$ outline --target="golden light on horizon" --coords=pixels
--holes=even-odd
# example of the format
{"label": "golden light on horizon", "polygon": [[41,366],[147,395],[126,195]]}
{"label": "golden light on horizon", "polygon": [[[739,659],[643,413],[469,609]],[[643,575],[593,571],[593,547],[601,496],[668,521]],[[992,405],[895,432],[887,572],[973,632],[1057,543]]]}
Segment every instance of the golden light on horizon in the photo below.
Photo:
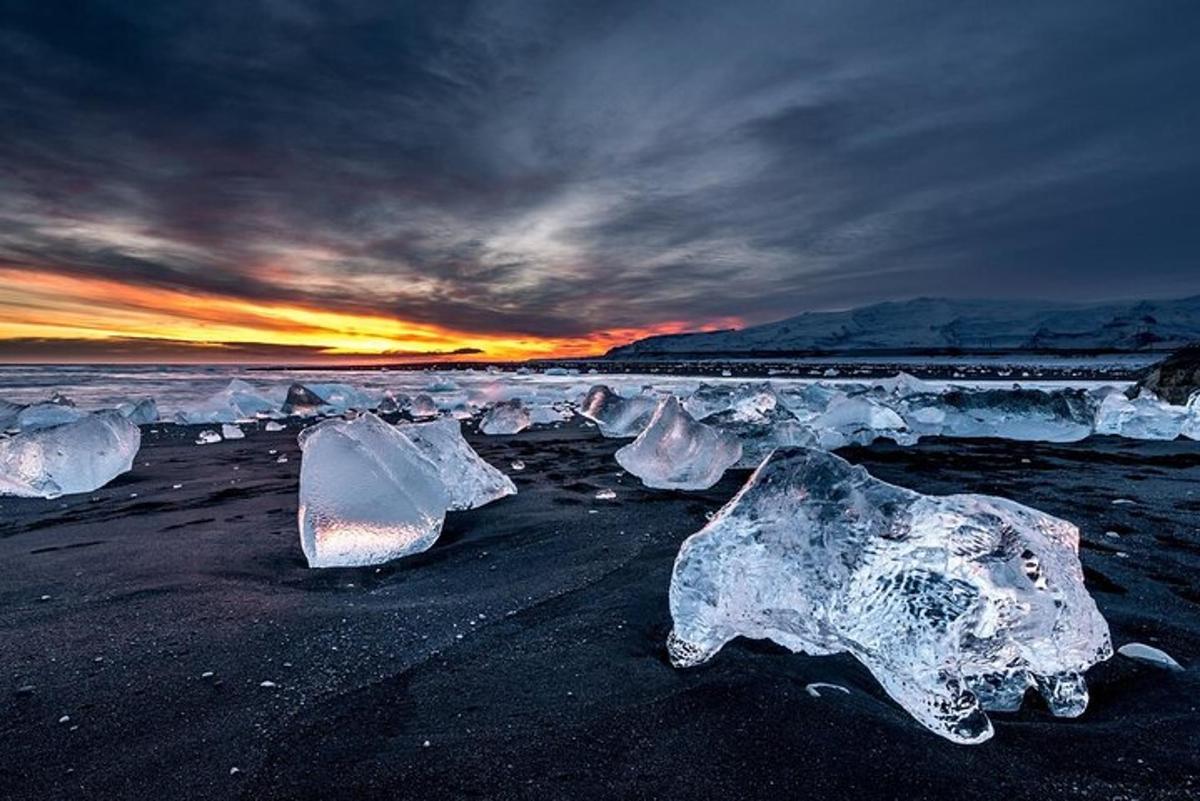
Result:
{"label": "golden light on horizon", "polygon": [[409,358],[454,358],[453,350],[477,349],[483,352],[457,358],[509,361],[543,357],[597,356],[612,346],[653,334],[691,330],[691,325],[676,323],[601,331],[578,337],[537,337],[500,333],[474,333],[441,325],[413,322],[369,312],[332,311],[284,301],[252,301],[231,296],[138,285],[113,280],[0,266],[0,340],[42,340],[66,342],[143,341],[191,346],[195,354],[221,361],[221,349],[237,346],[271,346],[311,351],[311,359],[337,361]]}

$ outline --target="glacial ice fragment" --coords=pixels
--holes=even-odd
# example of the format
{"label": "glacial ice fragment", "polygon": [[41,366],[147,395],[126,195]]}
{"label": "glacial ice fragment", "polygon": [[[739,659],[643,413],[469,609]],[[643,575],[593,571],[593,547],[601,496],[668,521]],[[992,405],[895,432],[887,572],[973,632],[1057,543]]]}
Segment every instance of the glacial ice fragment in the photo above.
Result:
{"label": "glacial ice fragment", "polygon": [[479,456],[462,435],[460,421],[449,416],[433,422],[403,424],[397,427],[436,468],[448,496],[450,510],[463,510],[477,508],[518,491],[509,478]]}
{"label": "glacial ice fragment", "polygon": [[484,416],[479,425],[479,432],[488,435],[511,435],[516,434],[528,428],[531,424],[530,414],[519,399],[508,401],[502,401],[493,405]]}
{"label": "glacial ice fragment", "polygon": [[294,383],[290,386],[281,410],[286,414],[310,415],[320,412],[342,413],[350,410],[363,411],[374,408],[377,404],[366,394],[351,385],[343,383],[322,383],[304,384]]}
{"label": "glacial ice fragment", "polygon": [[227,424],[222,424],[221,431],[222,438],[226,440],[241,439],[245,437],[245,433],[243,431],[238,425],[225,423]]}
{"label": "glacial ice fragment", "polygon": [[415,396],[411,401],[408,407],[408,412],[412,417],[417,419],[435,417],[440,414],[438,406],[430,396],[422,393]]}
{"label": "glacial ice fragment", "polygon": [[867,445],[879,438],[889,438],[900,444],[913,444],[918,437],[909,431],[903,419],[893,410],[864,396],[834,398],[824,412],[808,423],[816,433],[823,448],[834,449],[849,443]]}
{"label": "glacial ice fragment", "polygon": [[277,410],[274,403],[262,395],[251,385],[240,379],[233,379],[224,389],[197,403],[189,405],[176,414],[176,421],[182,424],[238,422],[275,414]]}
{"label": "glacial ice fragment", "polygon": [[1182,666],[1168,654],[1160,649],[1139,642],[1125,643],[1117,649],[1119,654],[1128,658],[1144,662],[1170,670],[1183,670]]}
{"label": "glacial ice fragment", "polygon": [[50,400],[32,404],[21,409],[16,416],[16,426],[23,431],[32,431],[56,426],[77,421],[85,417],[88,413],[77,408],[73,402],[63,396],[57,395]]}
{"label": "glacial ice fragment", "polygon": [[373,414],[367,412],[351,420],[330,419],[302,431],[299,440],[303,455],[300,474],[298,518],[303,551],[311,568],[376,564],[429,549],[439,536],[450,501],[437,468],[408,437]]}
{"label": "glacial ice fragment", "polygon": [[921,414],[931,415],[924,420],[941,420],[937,425],[945,437],[991,437],[1027,441],[1071,442],[1085,438],[1092,433],[1095,403],[1084,390],[1072,389],[1045,391],[1034,389],[1014,388],[1010,389],[952,390],[942,394],[912,396],[901,402],[902,415],[920,429]]}
{"label": "glacial ice fragment", "polygon": [[1141,394],[1131,400],[1119,392],[1113,392],[1104,398],[1096,412],[1095,429],[1096,434],[1112,434],[1135,439],[1154,440],[1174,440],[1181,434],[1189,416],[1187,408],[1168,404],[1151,395]]}
{"label": "glacial ice fragment", "polygon": [[595,422],[604,437],[634,437],[647,425],[657,409],[658,398],[643,395],[625,399],[604,385],[596,385],[591,388],[586,395],[579,410],[581,415]]}
{"label": "glacial ice fragment", "polygon": [[159,412],[154,398],[146,398],[136,402],[131,401],[122,403],[117,406],[117,410],[131,422],[136,425],[145,425],[154,423],[159,420]]}
{"label": "glacial ice fragment", "polygon": [[67,494],[90,492],[103,486],[117,476],[130,470],[140,446],[140,430],[115,410],[84,415],[78,420],[54,427],[38,429],[0,440],[0,495],[52,498]]}
{"label": "glacial ice fragment", "polygon": [[736,463],[741,456],[741,445],[737,437],[693,419],[674,396],[666,396],[659,404],[649,423],[633,442],[619,449],[615,455],[618,462],[625,470],[639,477],[646,486],[661,489],[696,490],[709,488],[719,480],[727,468]]}
{"label": "glacial ice fragment", "polygon": [[223,438],[219,432],[207,429],[199,432],[195,444],[200,445],[215,444],[223,441]]}
{"label": "glacial ice fragment", "polygon": [[768,638],[792,650],[818,655],[847,651],[857,657],[904,709],[935,733],[959,743],[978,743],[993,735],[985,710],[1016,709],[1027,687],[1038,687],[1056,716],[1080,715],[1088,700],[1082,672],[1112,654],[1108,628],[1084,586],[1078,551],[1079,532],[1072,524],[1008,500],[980,495],[925,496],[878,480],[833,454],[807,449],[779,449],[752,476],[746,485],[705,527],[685,541],[677,557],[670,587],[670,609],[675,624],[667,645],[675,666],[702,664],[734,637]]}

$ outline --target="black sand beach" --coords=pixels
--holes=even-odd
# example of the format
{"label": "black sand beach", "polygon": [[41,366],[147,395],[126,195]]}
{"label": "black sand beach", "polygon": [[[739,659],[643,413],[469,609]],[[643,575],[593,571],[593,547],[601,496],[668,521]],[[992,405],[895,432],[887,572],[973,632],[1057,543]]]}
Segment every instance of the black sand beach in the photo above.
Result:
{"label": "black sand beach", "polygon": [[[736,471],[706,493],[646,491],[611,458],[619,443],[576,424],[504,437],[468,436],[481,455],[513,476],[520,493],[476,511],[450,514],[441,540],[427,553],[376,568],[308,570],[295,532],[299,451],[295,423],[281,433],[248,429],[245,440],[193,446],[197,427],[147,426],[135,470],[93,494],[50,501],[0,499],[0,797],[7,799],[486,799],[741,798],[1188,799],[1200,789],[1200,450],[1194,442],[1158,443],[1099,438],[1069,445],[935,439],[907,449],[884,444],[842,451],[881,478],[929,493],[986,492],[1013,498],[1079,524],[1089,587],[1112,628],[1115,646],[1135,639],[1164,648],[1188,668],[1174,673],[1118,656],[1088,673],[1092,704],[1080,720],[1055,720],[1032,695],[1019,714],[993,714],[997,736],[979,747],[955,746],[923,730],[849,657],[806,658],[765,643],[736,640],[704,667],[678,672],[665,661],[668,578],[679,543],[735,492],[749,474]],[[814,696],[805,687],[818,681],[844,686]],[[616,489],[616,501],[595,500],[598,488]]]}

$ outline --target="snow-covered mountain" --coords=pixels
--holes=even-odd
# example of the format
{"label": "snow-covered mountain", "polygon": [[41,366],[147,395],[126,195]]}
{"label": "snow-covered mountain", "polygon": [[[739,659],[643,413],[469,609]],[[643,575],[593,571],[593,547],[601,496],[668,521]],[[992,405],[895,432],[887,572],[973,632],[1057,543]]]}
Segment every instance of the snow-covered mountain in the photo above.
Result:
{"label": "snow-covered mountain", "polygon": [[654,336],[612,349],[608,358],[642,358],[704,356],[780,356],[822,353],[909,353],[1027,351],[1168,351],[1200,340],[1200,296],[1176,300],[1078,305],[1036,301],[961,300],[923,298],[902,302],[888,302],[841,312],[812,312],[772,323],[737,330]]}

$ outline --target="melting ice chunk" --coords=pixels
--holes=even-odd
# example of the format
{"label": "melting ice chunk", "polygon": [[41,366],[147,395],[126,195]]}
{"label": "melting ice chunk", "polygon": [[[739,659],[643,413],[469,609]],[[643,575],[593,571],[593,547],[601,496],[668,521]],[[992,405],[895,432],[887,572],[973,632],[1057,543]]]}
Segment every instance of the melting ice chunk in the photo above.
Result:
{"label": "melting ice chunk", "polygon": [[638,396],[631,398],[624,398],[602,384],[590,388],[583,401],[580,410],[581,415],[596,422],[601,434],[606,437],[634,437],[647,425],[657,409],[658,399],[650,396]]}
{"label": "melting ice chunk", "polygon": [[85,417],[88,413],[75,407],[74,403],[62,396],[57,396],[49,401],[32,404],[21,409],[16,416],[16,425],[23,431],[31,431],[47,428],[77,421]]}
{"label": "melting ice chunk", "polygon": [[195,444],[200,445],[215,444],[223,441],[221,434],[217,431],[205,429],[199,432]]}
{"label": "melting ice chunk", "polygon": [[507,401],[502,401],[493,405],[484,416],[479,425],[480,432],[489,435],[509,435],[516,434],[528,428],[531,424],[530,414],[519,399]]}
{"label": "melting ice chunk", "polygon": [[311,568],[376,564],[428,549],[438,539],[450,500],[436,467],[408,437],[373,414],[365,413],[351,420],[331,419],[302,431],[299,439],[303,455],[300,474],[299,523],[302,547]]}
{"label": "melting ice chunk", "polygon": [[116,410],[87,415],[73,422],[23,433],[0,440],[0,495],[52,498],[67,494],[90,492],[103,486],[117,476],[130,470],[140,446],[140,430]]}
{"label": "melting ice chunk", "polygon": [[649,423],[634,441],[615,452],[616,460],[624,469],[640,478],[647,487],[665,489],[697,490],[709,488],[720,479],[725,470],[737,462],[741,456],[741,444],[736,436],[696,421],[680,404],[674,396],[666,396],[659,404]]}
{"label": "melting ice chunk", "polygon": [[955,742],[976,743],[990,738],[993,729],[984,711],[1017,709],[1027,688],[1038,687],[1055,715],[1074,716],[1083,712],[1088,698],[1082,672],[1112,654],[1108,627],[1083,585],[1076,526],[1009,500],[979,495],[926,496],[879,481],[835,455],[808,449],[780,449],[764,462],[734,499],[680,548],[669,589],[674,628],[667,644],[673,664],[684,667],[706,661],[733,637],[769,638],[790,649],[818,655],[846,651],[856,656],[900,705],[930,730]]}
{"label": "melting ice chunk", "polygon": [[479,507],[505,496],[515,494],[518,490],[509,478],[480,457],[461,434],[461,423],[456,419],[448,417],[433,422],[402,424],[397,429],[412,442],[435,466],[448,495],[450,510],[465,510]]}
{"label": "melting ice chunk", "polygon": [[221,437],[226,440],[241,439],[245,437],[243,430],[237,424],[223,424],[221,428]]}
{"label": "melting ice chunk", "polygon": [[937,433],[929,427],[940,427],[942,435],[953,437],[994,437],[1026,441],[1068,442],[1083,439],[1092,433],[1095,403],[1083,390],[1068,389],[1049,392],[1039,390],[1018,388],[1014,389],[953,390],[940,395],[913,396],[903,402],[904,417],[915,421],[915,427],[926,433]]}

